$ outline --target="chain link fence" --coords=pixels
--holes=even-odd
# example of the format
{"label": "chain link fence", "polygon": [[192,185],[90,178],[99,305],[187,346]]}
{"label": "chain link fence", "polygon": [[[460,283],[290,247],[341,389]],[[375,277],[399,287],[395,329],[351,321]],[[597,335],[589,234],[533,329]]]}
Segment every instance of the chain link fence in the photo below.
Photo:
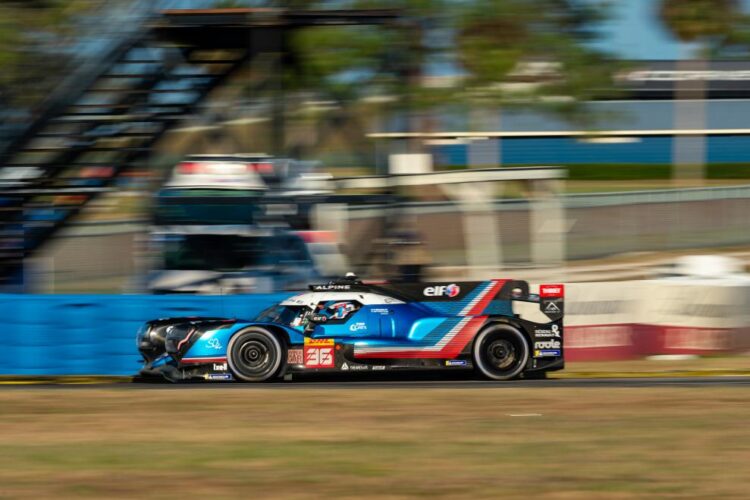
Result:
{"label": "chain link fence", "polygon": [[[630,252],[750,245],[750,185],[731,187],[568,195],[564,196],[566,255],[567,260],[595,258]],[[408,216],[412,219],[434,262],[454,266],[465,265],[465,239],[462,216],[458,206],[451,202],[402,204],[392,209],[397,216]],[[531,262],[531,203],[527,200],[498,200],[494,206],[503,264],[527,264]],[[377,253],[372,251],[373,234],[383,234],[386,230],[383,213],[374,207],[349,207],[348,253],[355,259]]]}

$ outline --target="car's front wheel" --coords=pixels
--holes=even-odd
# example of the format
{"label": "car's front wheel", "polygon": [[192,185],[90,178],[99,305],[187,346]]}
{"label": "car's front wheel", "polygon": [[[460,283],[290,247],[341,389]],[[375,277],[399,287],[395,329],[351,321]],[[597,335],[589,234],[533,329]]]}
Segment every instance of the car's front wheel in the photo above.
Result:
{"label": "car's front wheel", "polygon": [[495,324],[487,327],[476,337],[473,348],[473,355],[474,365],[483,376],[495,380],[507,380],[518,376],[523,370],[529,360],[529,345],[523,334],[515,327],[505,324]]}
{"label": "car's front wheel", "polygon": [[227,351],[227,359],[229,367],[236,378],[243,381],[258,382],[269,380],[278,374],[284,358],[284,348],[278,338],[268,331],[259,327],[252,327],[241,331],[234,335],[230,341]]}

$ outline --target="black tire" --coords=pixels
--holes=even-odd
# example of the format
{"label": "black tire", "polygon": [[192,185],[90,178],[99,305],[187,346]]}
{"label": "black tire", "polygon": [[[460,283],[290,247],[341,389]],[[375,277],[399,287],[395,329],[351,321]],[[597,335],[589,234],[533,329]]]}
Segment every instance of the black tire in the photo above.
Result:
{"label": "black tire", "polygon": [[237,379],[249,382],[260,382],[268,380],[276,376],[279,372],[285,358],[285,350],[278,338],[268,331],[259,327],[250,327],[235,334],[230,341],[227,350],[227,360],[230,370]]}
{"label": "black tire", "polygon": [[485,377],[494,380],[509,380],[521,374],[529,359],[529,344],[523,334],[516,328],[507,324],[495,324],[487,327],[479,333],[473,344],[473,359],[475,368]]}

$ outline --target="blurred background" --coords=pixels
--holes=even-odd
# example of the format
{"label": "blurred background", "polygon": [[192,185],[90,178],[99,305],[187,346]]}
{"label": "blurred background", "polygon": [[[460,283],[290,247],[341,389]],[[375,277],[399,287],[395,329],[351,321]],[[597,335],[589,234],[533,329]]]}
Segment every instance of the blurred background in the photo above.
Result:
{"label": "blurred background", "polygon": [[750,0],[517,0],[207,1],[29,0],[0,2],[0,289],[19,323],[29,323],[28,309],[11,308],[27,294],[58,294],[63,301],[84,293],[88,304],[103,304],[120,294],[232,294],[284,292],[351,271],[369,279],[453,281],[503,276],[568,285],[569,352],[574,359],[626,358],[652,354],[738,353],[750,348],[747,265],[750,254]]}

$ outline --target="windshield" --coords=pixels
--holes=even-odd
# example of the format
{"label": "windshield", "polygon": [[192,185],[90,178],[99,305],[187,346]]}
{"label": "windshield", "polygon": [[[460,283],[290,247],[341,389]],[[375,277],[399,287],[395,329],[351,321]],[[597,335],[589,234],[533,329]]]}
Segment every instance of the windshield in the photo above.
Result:
{"label": "windshield", "polygon": [[164,269],[169,270],[197,270],[234,271],[272,264],[268,250],[268,239],[260,237],[251,237],[232,235],[207,235],[169,235],[163,238],[162,243],[163,247]]}
{"label": "windshield", "polygon": [[269,322],[285,326],[302,330],[306,326],[307,322],[308,316],[312,310],[305,306],[290,306],[276,305],[268,308],[261,312],[254,320],[258,322]]}

